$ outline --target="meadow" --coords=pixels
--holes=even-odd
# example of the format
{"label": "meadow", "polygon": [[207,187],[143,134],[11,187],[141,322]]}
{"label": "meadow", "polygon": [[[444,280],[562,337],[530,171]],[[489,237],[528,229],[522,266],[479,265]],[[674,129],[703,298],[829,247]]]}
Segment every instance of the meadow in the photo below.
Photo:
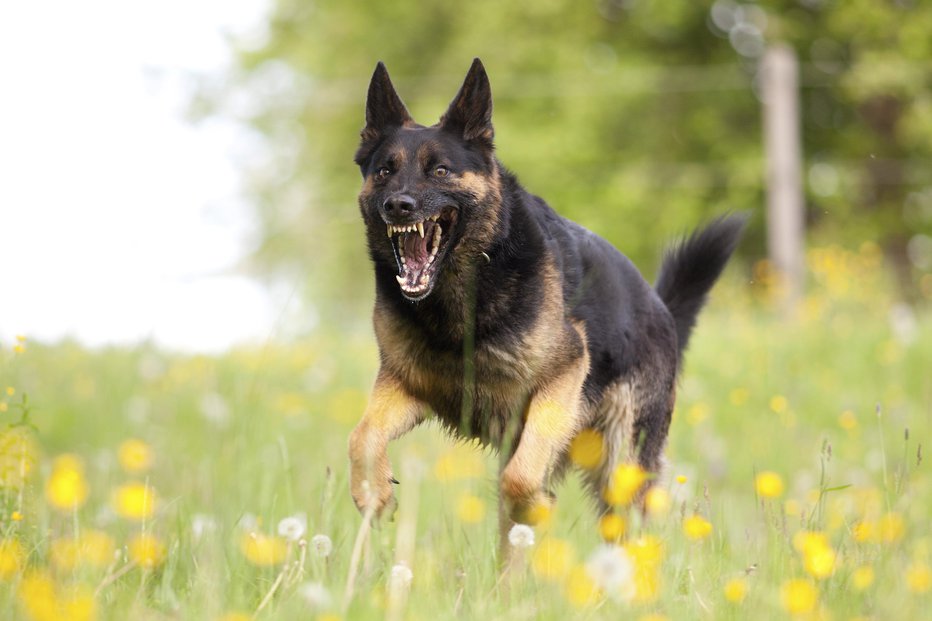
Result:
{"label": "meadow", "polygon": [[[923,619],[932,604],[932,477],[923,454],[932,430],[932,315],[897,303],[877,245],[866,243],[852,251],[830,246],[809,251],[809,290],[791,317],[777,309],[781,286],[764,263],[755,266],[750,281],[735,268],[714,292],[687,355],[668,450],[669,472],[648,499],[646,517],[632,510],[621,492],[612,518],[596,520],[574,474],[560,486],[557,507],[517,541],[513,570],[502,580],[497,563],[496,457],[452,440],[430,424],[391,446],[401,506],[394,522],[377,524],[366,538],[347,490],[346,438],[365,405],[378,360],[373,336],[366,325],[353,333],[321,331],[299,342],[238,349],[219,356],[178,355],[147,345],[89,351],[73,343],[41,344],[23,338],[0,346],[0,619],[20,621],[77,620],[404,619],[641,619]],[[620,472],[617,479],[620,492],[638,472]],[[926,276],[919,297],[932,298],[932,276]]]}

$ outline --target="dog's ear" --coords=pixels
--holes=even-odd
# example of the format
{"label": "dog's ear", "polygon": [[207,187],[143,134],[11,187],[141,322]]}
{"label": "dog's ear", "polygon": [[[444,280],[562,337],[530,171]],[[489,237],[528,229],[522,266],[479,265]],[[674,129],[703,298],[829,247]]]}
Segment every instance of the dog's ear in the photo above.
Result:
{"label": "dog's ear", "polygon": [[440,125],[443,129],[455,132],[462,136],[466,141],[480,141],[491,147],[494,135],[491,119],[492,111],[492,98],[489,80],[483,65],[479,59],[475,58],[460,90],[440,120]]}
{"label": "dog's ear", "polygon": [[392,85],[387,69],[383,63],[379,62],[376,67],[369,85],[366,108],[366,124],[361,134],[363,142],[378,140],[387,128],[401,126],[412,121],[411,116]]}

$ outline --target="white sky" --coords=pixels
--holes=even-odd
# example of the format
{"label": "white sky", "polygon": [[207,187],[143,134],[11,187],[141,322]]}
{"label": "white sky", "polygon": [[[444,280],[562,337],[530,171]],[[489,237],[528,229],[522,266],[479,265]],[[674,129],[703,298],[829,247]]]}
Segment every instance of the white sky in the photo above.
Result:
{"label": "white sky", "polygon": [[7,341],[18,333],[45,341],[71,336],[86,344],[129,343],[149,338],[174,349],[216,351],[243,340],[260,341],[268,337],[278,312],[261,286],[233,272],[236,263],[248,251],[252,229],[250,212],[239,197],[239,181],[232,155],[245,139],[234,126],[216,121],[194,126],[184,120],[185,74],[221,71],[231,59],[223,34],[231,32],[259,36],[266,0],[82,0],[30,0],[0,3],[0,338]]}

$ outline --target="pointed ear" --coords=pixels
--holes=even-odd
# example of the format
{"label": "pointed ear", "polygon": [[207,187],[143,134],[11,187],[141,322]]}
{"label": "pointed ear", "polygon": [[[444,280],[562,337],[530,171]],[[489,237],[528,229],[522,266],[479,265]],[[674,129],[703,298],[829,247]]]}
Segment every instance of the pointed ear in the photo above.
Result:
{"label": "pointed ear", "polygon": [[400,126],[412,121],[409,113],[392,85],[387,69],[383,63],[379,62],[376,67],[369,85],[366,109],[366,125],[361,134],[363,142],[378,139],[387,128]]}
{"label": "pointed ear", "polygon": [[482,141],[491,146],[494,135],[491,119],[492,109],[492,99],[490,85],[487,74],[480,60],[475,58],[460,90],[441,119],[440,124],[442,128],[459,133],[466,141]]}

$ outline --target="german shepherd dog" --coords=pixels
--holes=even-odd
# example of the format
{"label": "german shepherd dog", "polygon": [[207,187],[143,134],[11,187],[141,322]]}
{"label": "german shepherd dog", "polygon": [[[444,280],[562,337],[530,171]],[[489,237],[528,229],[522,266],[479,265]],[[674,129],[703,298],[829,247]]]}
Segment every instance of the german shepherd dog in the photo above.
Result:
{"label": "german shepherd dog", "polygon": [[394,512],[393,476],[386,445],[431,416],[458,438],[474,439],[500,452],[500,525],[503,536],[514,523],[530,523],[538,506],[550,507],[554,497],[550,487],[566,470],[570,443],[582,430],[596,430],[604,443],[599,465],[581,473],[601,512],[610,510],[602,494],[618,464],[634,462],[655,478],[660,472],[674,403],[677,374],[696,317],[738,242],[745,221],[741,216],[722,217],[673,247],[664,257],[656,286],[652,289],[631,262],[605,240],[559,215],[540,198],[527,192],[494,156],[491,86],[481,61],[475,59],[462,86],[438,124],[427,127],[413,121],[380,62],[369,84],[365,124],[355,158],[364,179],[359,201],[375,275],[374,325],[381,363],[368,407],[350,437],[351,493],[358,508],[376,516]]}

